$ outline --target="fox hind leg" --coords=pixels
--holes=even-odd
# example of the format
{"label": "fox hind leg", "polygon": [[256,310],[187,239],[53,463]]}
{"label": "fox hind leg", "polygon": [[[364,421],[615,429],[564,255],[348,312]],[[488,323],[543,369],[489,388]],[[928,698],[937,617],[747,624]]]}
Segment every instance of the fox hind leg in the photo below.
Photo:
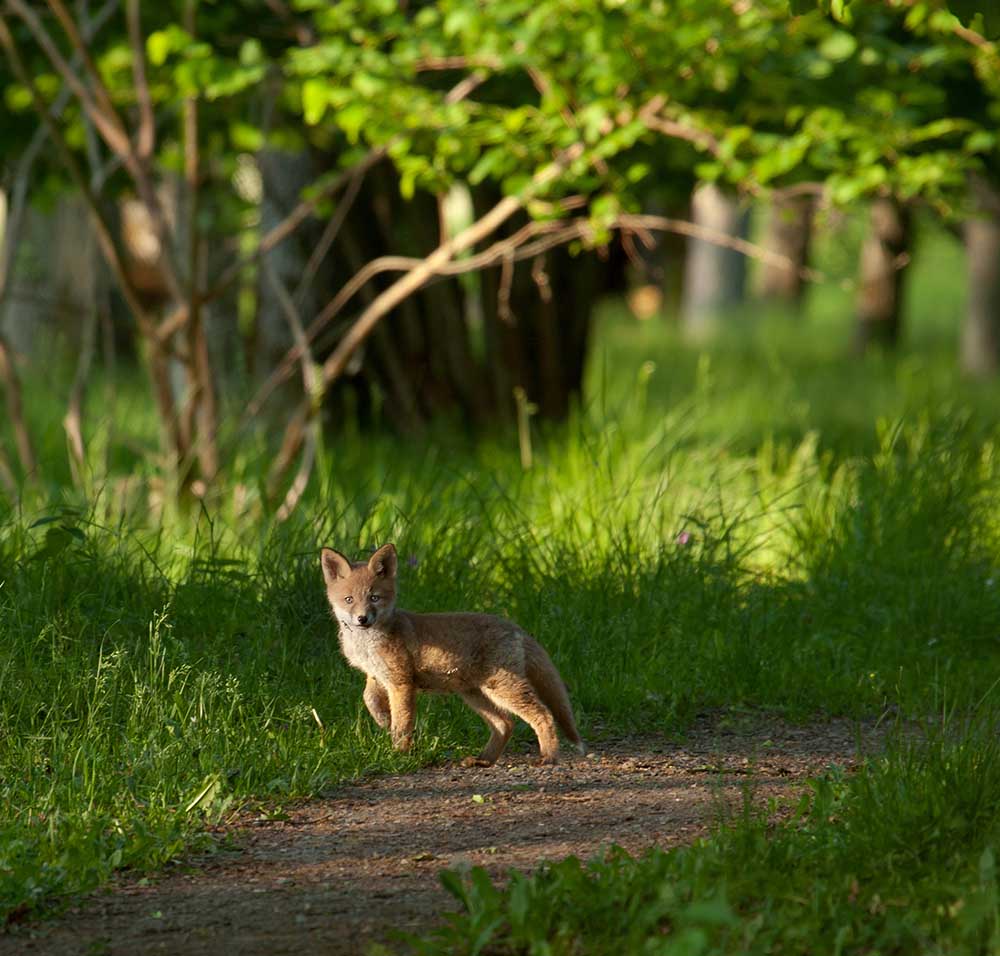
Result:
{"label": "fox hind leg", "polygon": [[381,728],[386,729],[390,727],[391,720],[388,694],[385,688],[372,676],[368,676],[363,695],[364,702],[372,717]]}
{"label": "fox hind leg", "polygon": [[463,762],[463,766],[490,766],[494,764],[506,747],[514,728],[514,721],[510,714],[495,704],[480,690],[466,691],[461,695],[466,704],[480,716],[490,729],[490,738],[477,758],[467,758]]}
{"label": "fox hind leg", "polygon": [[557,763],[559,746],[555,723],[552,713],[542,701],[531,684],[525,677],[508,672],[493,680],[481,689],[483,694],[496,706],[526,721],[534,732],[538,740],[540,751],[540,763],[545,764]]}

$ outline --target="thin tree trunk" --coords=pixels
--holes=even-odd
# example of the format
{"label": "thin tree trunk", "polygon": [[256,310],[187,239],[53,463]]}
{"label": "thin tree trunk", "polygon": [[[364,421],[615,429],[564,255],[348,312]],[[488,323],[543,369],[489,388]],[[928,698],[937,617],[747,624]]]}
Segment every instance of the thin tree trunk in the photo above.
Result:
{"label": "thin tree trunk", "polygon": [[[702,338],[711,333],[726,313],[744,302],[746,285],[746,258],[733,250],[692,238],[688,243],[681,317],[686,332],[694,338]],[[692,200],[692,219],[695,224],[735,237],[745,237],[749,224],[749,210],[741,206],[737,199],[712,183],[696,188]]]}
{"label": "thin tree trunk", "polygon": [[1000,367],[1000,191],[996,183],[980,175],[970,177],[970,192],[974,214],[964,225],[963,231],[967,258],[968,298],[967,311],[962,331],[960,357],[962,369],[971,375],[984,377],[996,374]]}
{"label": "thin tree trunk", "polygon": [[[204,251],[199,226],[201,160],[199,144],[199,120],[197,95],[184,98],[182,110],[182,120],[184,147],[184,203],[186,218],[186,255],[188,268],[187,309],[187,372],[192,420],[197,435],[192,447],[197,457],[199,476],[205,483],[214,481],[219,469],[219,458],[217,446],[218,416],[216,385],[205,327],[205,315],[199,300],[201,264]],[[189,34],[194,36],[196,31],[197,0],[186,0],[184,7],[184,24]]]}
{"label": "thin tree trunk", "polygon": [[905,265],[908,261],[912,242],[911,215],[909,209],[894,198],[879,198],[872,202],[869,215],[869,233],[862,246],[859,270],[859,295],[857,305],[858,318],[855,344],[857,352],[864,352],[869,346],[895,347],[900,337]]}
{"label": "thin tree trunk", "polygon": [[805,286],[802,276],[808,262],[814,207],[813,197],[808,195],[783,196],[778,195],[772,202],[763,246],[786,257],[790,264],[786,266],[772,262],[765,262],[762,267],[761,280],[761,296],[766,300],[797,311],[800,307]]}

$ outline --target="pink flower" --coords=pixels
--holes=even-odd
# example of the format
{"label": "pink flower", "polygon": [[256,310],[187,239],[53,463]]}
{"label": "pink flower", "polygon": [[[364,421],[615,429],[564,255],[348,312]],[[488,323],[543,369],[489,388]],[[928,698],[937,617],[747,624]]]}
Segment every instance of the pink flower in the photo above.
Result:
{"label": "pink flower", "polygon": [[682,547],[687,546],[691,541],[692,537],[689,531],[683,530],[676,535],[675,541],[678,546]]}

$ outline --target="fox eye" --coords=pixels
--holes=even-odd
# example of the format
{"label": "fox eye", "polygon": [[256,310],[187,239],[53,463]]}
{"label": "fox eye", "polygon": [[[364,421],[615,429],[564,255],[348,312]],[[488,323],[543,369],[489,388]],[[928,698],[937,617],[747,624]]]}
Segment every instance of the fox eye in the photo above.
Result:
{"label": "fox eye", "polygon": [[346,604],[352,604],[354,600],[353,596],[345,596],[344,600]]}
{"label": "fox eye", "polygon": [[374,603],[376,603],[381,599],[381,595],[377,594],[371,594],[370,596],[370,600]]}

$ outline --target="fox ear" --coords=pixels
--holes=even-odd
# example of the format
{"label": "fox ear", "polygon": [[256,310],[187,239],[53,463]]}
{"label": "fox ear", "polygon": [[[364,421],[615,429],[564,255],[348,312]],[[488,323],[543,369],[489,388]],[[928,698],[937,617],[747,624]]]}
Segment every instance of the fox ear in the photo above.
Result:
{"label": "fox ear", "polygon": [[321,562],[324,578],[328,585],[332,585],[338,578],[347,577],[351,571],[351,565],[347,558],[335,550],[328,548],[323,548],[321,552]]}
{"label": "fox ear", "polygon": [[397,567],[397,554],[394,544],[388,543],[380,548],[373,554],[368,563],[368,567],[375,575],[395,578]]}

